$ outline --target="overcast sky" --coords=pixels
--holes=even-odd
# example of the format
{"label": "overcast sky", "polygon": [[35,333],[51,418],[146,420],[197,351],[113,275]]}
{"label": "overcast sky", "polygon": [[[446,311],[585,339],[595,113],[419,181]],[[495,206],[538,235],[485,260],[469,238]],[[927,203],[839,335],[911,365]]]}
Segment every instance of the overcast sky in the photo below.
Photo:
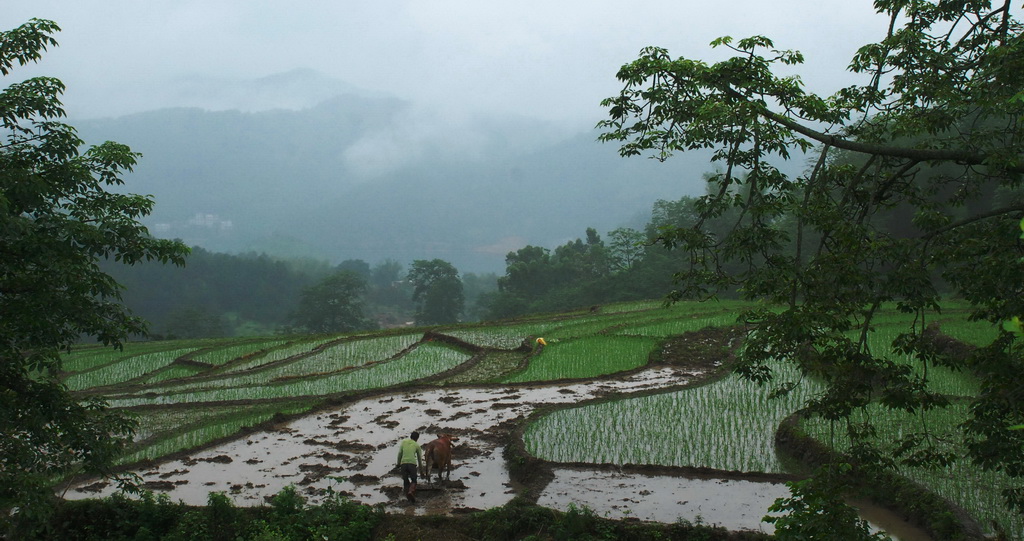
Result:
{"label": "overcast sky", "polygon": [[69,86],[64,101],[71,118],[118,115],[156,107],[182,105],[172,96],[155,90],[188,78],[227,80],[253,79],[304,67],[369,90],[382,92],[448,111],[511,113],[589,127],[605,116],[597,102],[620,89],[614,73],[648,44],[667,48],[672,55],[714,60],[724,53],[712,51],[707,43],[723,34],[739,38],[759,33],[773,38],[778,48],[801,50],[808,64],[798,69],[810,89],[828,93],[851,80],[844,77],[845,66],[858,46],[880,38],[886,21],[873,11],[870,0],[637,0],[525,0],[494,2],[487,0],[272,1],[236,0],[2,0],[0,27],[10,29],[33,17],[52,19],[63,29],[57,36],[60,46],[46,54],[39,67],[16,71],[11,78],[40,74],[59,77]]}

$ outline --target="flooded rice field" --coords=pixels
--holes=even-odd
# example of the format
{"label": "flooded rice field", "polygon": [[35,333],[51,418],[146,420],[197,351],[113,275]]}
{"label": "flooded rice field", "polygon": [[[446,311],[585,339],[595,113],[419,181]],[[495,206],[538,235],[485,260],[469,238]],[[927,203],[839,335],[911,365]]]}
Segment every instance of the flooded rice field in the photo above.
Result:
{"label": "flooded rice field", "polygon": [[770,531],[770,525],[760,521],[776,498],[789,496],[789,489],[782,482],[751,481],[739,479],[706,479],[616,472],[576,468],[555,468],[555,477],[537,501],[538,505],[565,510],[571,504],[601,511],[602,516],[618,519],[626,518],[671,523],[682,517],[693,522],[699,520],[708,524],[725,526],[733,530]]}
{"label": "flooded rice field", "polygon": [[[209,492],[225,492],[239,505],[259,505],[288,485],[293,485],[312,502],[320,501],[328,488],[365,504],[385,504],[389,510],[419,514],[455,512],[466,509],[483,509],[507,503],[514,495],[502,455],[503,447],[516,423],[539,406],[573,403],[611,394],[622,394],[684,384],[696,374],[669,367],[659,367],[616,380],[599,380],[566,385],[537,385],[439,389],[389,394],[363,399],[333,410],[325,410],[269,430],[256,433],[136,472],[150,489],[190,504],[205,505]],[[422,433],[420,444],[428,442],[440,433],[451,433],[460,438],[455,445],[452,478],[446,487],[420,481],[420,504],[412,507],[399,497],[401,479],[394,470],[398,442],[415,430]],[[114,491],[112,484],[94,483],[70,488],[66,498],[106,496]]]}
{"label": "flooded rice field", "polygon": [[[446,388],[381,394],[307,416],[206,449],[136,471],[147,488],[188,504],[204,505],[210,492],[224,492],[238,505],[260,505],[291,484],[312,503],[320,502],[329,489],[360,503],[383,505],[388,512],[416,515],[461,513],[504,505],[516,494],[502,453],[518,423],[537,408],[678,386],[699,376],[697,372],[664,365],[622,377],[567,384],[557,384]],[[761,519],[770,503],[789,492],[781,482],[735,479],[697,479],[676,475],[648,475],[574,466],[554,468],[554,478],[537,492],[537,504],[566,511],[572,506],[585,506],[602,516],[674,523],[679,518],[719,525],[734,530],[772,531]],[[401,480],[395,468],[398,442],[415,430],[421,432],[421,445],[444,432],[460,438],[454,447],[451,481],[421,480],[415,505],[402,498]],[[115,491],[112,484],[100,482],[71,487],[64,496],[71,499],[107,496]],[[899,537],[906,541],[917,540],[912,531]],[[881,524],[891,532],[899,524]]]}
{"label": "flooded rice field", "polygon": [[[538,505],[566,511],[572,506],[590,508],[600,515],[609,518],[673,523],[680,519],[723,527],[735,531],[744,530],[774,533],[774,526],[762,520],[771,504],[778,498],[790,496],[790,492],[784,483],[779,481],[695,477],[662,475],[579,467],[555,467],[555,476],[537,500]],[[867,502],[850,502],[875,531],[885,531],[894,541],[931,541],[931,537],[896,514]]]}

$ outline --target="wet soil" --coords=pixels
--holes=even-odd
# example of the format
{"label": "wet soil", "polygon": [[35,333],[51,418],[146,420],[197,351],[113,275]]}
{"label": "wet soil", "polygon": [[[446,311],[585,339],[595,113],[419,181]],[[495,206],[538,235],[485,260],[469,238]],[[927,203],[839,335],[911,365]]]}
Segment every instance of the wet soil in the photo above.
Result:
{"label": "wet soil", "polygon": [[[618,378],[556,385],[495,386],[413,390],[366,398],[279,425],[214,447],[153,465],[137,472],[152,489],[165,492],[173,499],[200,506],[206,502],[208,491],[224,491],[239,505],[258,505],[287,485],[295,485],[312,503],[321,500],[329,488],[364,504],[384,504],[390,511],[419,514],[446,513],[465,508],[484,509],[505,504],[516,494],[502,455],[518,423],[538,407],[579,402],[601,395],[627,393],[677,386],[693,379],[664,364]],[[427,443],[435,434],[450,433],[460,437],[453,450],[454,459],[451,482],[438,482],[436,477],[421,480],[422,499],[414,508],[392,492],[402,484],[394,465],[397,455],[396,443],[414,430],[422,433],[421,443]],[[71,489],[69,497],[93,497],[97,494],[95,485],[85,485]],[[114,487],[105,487],[98,495],[109,493]]]}
{"label": "wet soil", "polygon": [[[526,455],[521,438],[526,419],[537,410],[639,393],[664,392],[722,375],[741,333],[735,329],[711,329],[668,340],[649,366],[607,378],[539,384],[421,387],[369,395],[293,420],[280,419],[240,438],[152,464],[136,472],[148,488],[193,505],[205,505],[208,492],[225,492],[238,505],[261,505],[286,486],[293,485],[312,503],[320,502],[330,489],[362,504],[382,504],[389,513],[413,516],[458,514],[505,505],[517,494],[526,494],[540,505],[565,510],[571,505],[585,505],[601,516],[664,522],[701,519],[734,530],[771,531],[760,519],[773,500],[789,492],[782,483],[794,477],[690,468],[546,463]],[[421,445],[441,433],[457,434],[450,479],[420,478],[416,503],[407,502],[402,493],[402,482],[395,466],[398,442],[415,430],[422,434]],[[86,482],[69,489],[66,498],[102,497],[115,491],[110,484]],[[509,470],[509,463],[516,464],[515,476]]]}

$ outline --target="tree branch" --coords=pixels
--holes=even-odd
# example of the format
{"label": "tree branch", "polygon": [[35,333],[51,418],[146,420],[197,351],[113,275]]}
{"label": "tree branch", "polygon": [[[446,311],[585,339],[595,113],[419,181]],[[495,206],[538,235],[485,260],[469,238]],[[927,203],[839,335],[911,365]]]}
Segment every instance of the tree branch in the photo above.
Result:
{"label": "tree branch", "polygon": [[925,234],[922,239],[929,240],[943,233],[971,223],[998,216],[1015,212],[1024,212],[1024,205],[1013,205],[1015,206],[1004,207],[981,213],[975,215],[952,223]]}
{"label": "tree branch", "polygon": [[[820,143],[841,149],[860,153],[913,160],[919,162],[948,161],[968,165],[985,165],[988,154],[962,149],[928,149],[882,145],[862,142],[820,132],[803,125],[783,115],[762,107],[759,114],[765,118],[812,139]],[[747,97],[730,87],[725,87],[725,92],[733,98],[749,101]],[[1005,171],[1024,174],[1024,166],[1006,166]]]}
{"label": "tree branch", "polygon": [[[802,125],[784,116],[765,109],[762,115],[796,132],[822,143],[841,149],[860,153],[907,159],[919,162],[942,161],[950,161],[970,165],[980,165],[985,164],[986,154],[960,149],[925,149],[905,147],[896,147],[855,141],[817,131]],[[1015,172],[1024,172],[1024,168],[1011,168]]]}

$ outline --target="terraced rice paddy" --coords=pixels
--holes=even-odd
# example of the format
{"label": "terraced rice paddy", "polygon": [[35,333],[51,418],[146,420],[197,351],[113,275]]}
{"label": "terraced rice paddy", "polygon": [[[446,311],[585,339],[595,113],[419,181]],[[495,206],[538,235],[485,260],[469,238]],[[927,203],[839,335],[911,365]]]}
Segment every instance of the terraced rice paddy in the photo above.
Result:
{"label": "terraced rice paddy", "polygon": [[81,372],[73,374],[65,378],[65,384],[72,390],[80,390],[123,383],[142,377],[154,371],[163,369],[180,357],[197,349],[193,347],[159,351],[131,356]]}
{"label": "terraced rice paddy", "polygon": [[[870,407],[857,416],[854,421],[872,420],[879,429],[878,439],[883,442],[897,442],[907,434],[927,432],[941,451],[952,451],[960,456],[948,467],[941,470],[918,467],[901,466],[897,471],[902,475],[926,486],[939,495],[962,505],[965,509],[984,523],[996,520],[1002,522],[1007,531],[1024,532],[1024,519],[1021,515],[1007,514],[1004,509],[1001,490],[1013,486],[1011,479],[1005,473],[980,471],[972,465],[970,461],[957,452],[956,445],[961,439],[957,426],[967,418],[966,404],[960,402],[947,409],[932,411],[915,415],[904,412],[888,410],[876,406]],[[839,450],[849,449],[849,441],[842,429],[833,430],[829,424],[820,420],[804,421],[803,427],[812,436]]]}
{"label": "terraced rice paddy", "polygon": [[[505,504],[514,496],[502,452],[504,447],[496,434],[511,421],[524,417],[539,406],[570,403],[614,392],[626,393],[685,383],[684,376],[674,368],[660,367],[617,380],[597,381],[564,386],[507,387],[439,389],[385,393],[319,412],[174,460],[139,471],[148,484],[188,503],[203,504],[209,491],[226,491],[241,505],[259,504],[288,484],[294,484],[315,502],[329,485],[367,504],[385,503],[394,511],[424,514],[434,511],[450,512],[454,508],[483,508]],[[394,476],[395,443],[416,429],[423,432],[422,444],[441,431],[458,435],[453,489],[442,492],[436,483],[423,487],[425,506],[410,509],[396,493],[400,479]],[[70,492],[72,498],[109,493],[114,487],[84,486]]]}
{"label": "terraced rice paddy", "polygon": [[530,426],[525,438],[527,449],[538,457],[558,462],[584,462],[600,464],[643,464],[704,467],[727,471],[782,473],[786,471],[776,455],[773,440],[776,427],[818,389],[813,386],[804,386],[782,399],[769,399],[770,389],[732,375],[717,382],[672,392],[618,400],[559,410],[540,418]]}
{"label": "terraced rice paddy", "polygon": [[[194,503],[204,503],[208,491],[224,491],[243,504],[258,504],[291,483],[315,500],[329,486],[365,503],[383,503],[395,512],[438,513],[503,504],[519,489],[507,471],[503,450],[518,445],[552,469],[551,482],[528,488],[541,504],[564,509],[579,503],[609,516],[635,516],[650,520],[717,519],[709,510],[737,519],[721,523],[735,529],[760,529],[765,502],[779,494],[778,482],[789,477],[771,442],[777,425],[818,388],[806,383],[784,400],[768,400],[769,390],[731,376],[706,381],[714,366],[667,365],[662,340],[708,327],[734,325],[739,303],[682,304],[667,308],[651,302],[600,307],[596,310],[497,324],[346,336],[276,338],[260,340],[128,344],[123,353],[83,348],[66,359],[67,381],[84,392],[99,392],[141,422],[136,447],[123,461],[157,460],[139,472],[151,488]],[[461,434],[452,485],[428,488],[421,506],[410,508],[397,495],[399,480],[389,472],[395,443],[415,428],[429,436],[443,431]],[[602,488],[573,495],[569,488],[581,476],[621,486],[623,497],[601,496]],[[934,380],[950,393],[968,395],[974,388],[970,379],[952,372]],[[880,348],[906,324],[895,316],[872,336]],[[109,493],[111,488],[87,483],[69,493],[73,498]],[[708,499],[729,502],[688,507],[695,499],[682,495],[697,487]],[[631,463],[661,469],[654,473],[627,472]],[[694,346],[724,349],[729,344],[707,344],[694,337]],[[648,490],[664,477],[668,493]],[[538,348],[535,338],[543,336],[549,345]],[[943,324],[956,329],[956,316]],[[978,331],[964,324],[962,334]],[[522,441],[513,435],[523,425]],[[780,366],[782,380],[792,377]]]}
{"label": "terraced rice paddy", "polygon": [[524,371],[505,378],[504,382],[508,383],[557,380],[579,378],[591,378],[634,369],[645,365],[656,343],[654,339],[647,339],[598,335],[586,340],[578,340],[551,342],[532,360]]}

